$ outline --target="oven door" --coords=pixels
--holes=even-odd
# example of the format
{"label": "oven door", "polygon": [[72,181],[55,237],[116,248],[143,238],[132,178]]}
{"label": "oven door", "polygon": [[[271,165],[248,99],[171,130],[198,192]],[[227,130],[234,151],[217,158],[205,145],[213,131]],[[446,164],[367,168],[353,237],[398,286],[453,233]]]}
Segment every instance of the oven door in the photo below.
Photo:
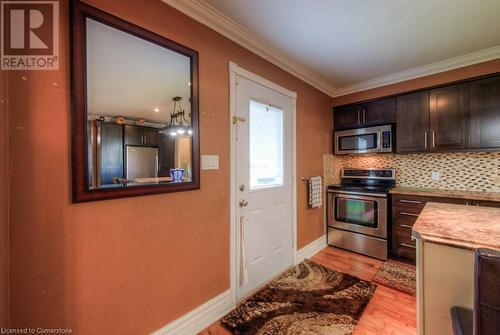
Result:
{"label": "oven door", "polygon": [[380,197],[369,195],[365,195],[341,193],[329,193],[328,212],[328,226],[334,228],[355,232],[372,236],[383,238],[387,238],[387,197]]}

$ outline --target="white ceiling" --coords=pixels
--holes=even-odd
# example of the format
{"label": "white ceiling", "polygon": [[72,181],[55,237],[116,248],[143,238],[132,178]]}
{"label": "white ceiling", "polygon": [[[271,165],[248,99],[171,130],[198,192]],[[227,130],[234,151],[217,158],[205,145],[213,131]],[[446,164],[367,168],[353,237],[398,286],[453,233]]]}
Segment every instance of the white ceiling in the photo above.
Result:
{"label": "white ceiling", "polygon": [[[492,0],[334,0],[189,0],[199,6],[204,3],[226,16],[260,40],[267,43],[288,57],[295,60],[332,85],[338,91],[383,77],[461,56],[500,45],[500,0]],[[176,7],[186,7],[187,0],[162,0]],[[499,53],[492,57],[500,57]]]}
{"label": "white ceiling", "polygon": [[[90,19],[87,19],[87,106],[89,115],[104,116],[120,116],[134,120],[142,118],[146,121],[165,124],[169,118],[173,105],[172,99],[175,95],[183,97],[182,106],[188,112],[188,99],[190,95],[190,61],[188,57]],[[155,108],[159,108],[159,112],[154,112]]]}

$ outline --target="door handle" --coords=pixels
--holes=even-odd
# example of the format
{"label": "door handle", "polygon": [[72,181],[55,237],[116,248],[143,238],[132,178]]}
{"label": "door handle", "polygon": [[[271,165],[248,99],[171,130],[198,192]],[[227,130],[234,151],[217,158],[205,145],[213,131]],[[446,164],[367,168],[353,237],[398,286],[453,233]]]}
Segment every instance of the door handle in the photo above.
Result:
{"label": "door handle", "polygon": [[241,250],[240,257],[241,255],[240,262],[240,287],[244,286],[243,285],[248,283],[248,273],[246,255],[246,244],[244,231],[246,218],[244,217],[246,216],[241,216],[240,219],[240,244]]}
{"label": "door handle", "polygon": [[248,204],[249,203],[245,200],[243,199],[239,201],[239,206],[242,207],[246,207]]}
{"label": "door handle", "polygon": [[417,217],[420,215],[418,214],[417,214],[406,212],[401,211],[400,214],[401,215],[412,216]]}
{"label": "door handle", "polygon": [[424,148],[427,149],[428,147],[428,133],[426,130],[424,133]]}
{"label": "door handle", "polygon": [[421,201],[411,200],[400,199],[400,202],[405,203],[417,204],[421,204],[422,203]]}
{"label": "door handle", "polygon": [[432,148],[435,148],[436,144],[435,146],[435,131],[432,131]]}

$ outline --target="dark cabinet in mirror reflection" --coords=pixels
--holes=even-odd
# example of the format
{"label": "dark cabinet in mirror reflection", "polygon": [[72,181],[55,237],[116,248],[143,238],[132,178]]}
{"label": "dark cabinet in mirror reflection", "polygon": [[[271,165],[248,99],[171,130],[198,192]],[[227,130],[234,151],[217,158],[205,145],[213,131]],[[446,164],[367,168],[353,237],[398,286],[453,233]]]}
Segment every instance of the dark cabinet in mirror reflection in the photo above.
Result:
{"label": "dark cabinet in mirror reflection", "polygon": [[125,21],[81,2],[73,1],[71,10],[72,26],[72,150],[73,203],[198,189],[200,184],[199,162],[198,53],[173,41]]}

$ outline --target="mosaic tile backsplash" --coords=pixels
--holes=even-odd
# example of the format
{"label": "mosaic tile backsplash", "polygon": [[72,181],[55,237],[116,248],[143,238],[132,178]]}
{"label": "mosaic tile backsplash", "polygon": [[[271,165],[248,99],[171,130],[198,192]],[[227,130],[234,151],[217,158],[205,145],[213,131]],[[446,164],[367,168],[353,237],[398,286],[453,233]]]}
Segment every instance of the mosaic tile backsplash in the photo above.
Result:
{"label": "mosaic tile backsplash", "polygon": [[[360,168],[395,168],[397,186],[410,187],[431,188],[468,191],[500,192],[500,152],[469,152],[465,153],[440,153],[400,155],[394,154],[360,155],[340,155],[324,154],[324,180],[326,185],[340,183],[340,172],[341,168],[355,167]],[[440,172],[440,179],[436,181],[432,180],[431,175],[433,171]]]}

